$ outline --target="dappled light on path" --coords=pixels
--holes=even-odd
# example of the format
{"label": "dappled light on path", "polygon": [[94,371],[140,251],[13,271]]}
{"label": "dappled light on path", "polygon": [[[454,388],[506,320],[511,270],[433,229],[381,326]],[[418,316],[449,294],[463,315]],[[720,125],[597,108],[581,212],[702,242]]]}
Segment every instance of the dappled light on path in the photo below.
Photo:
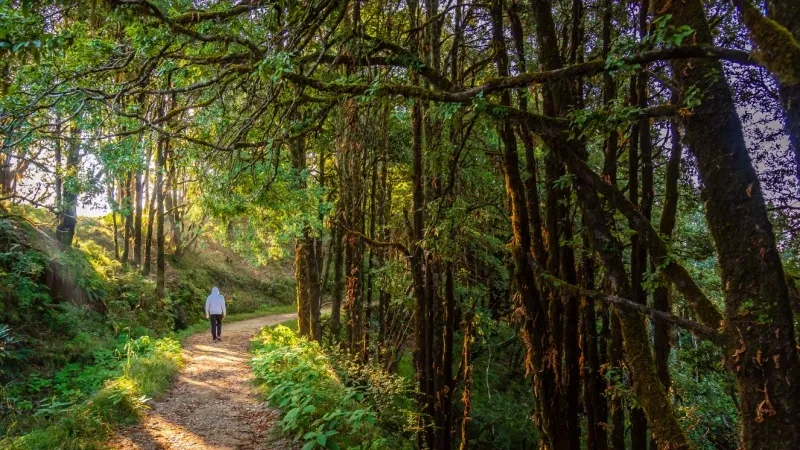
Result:
{"label": "dappled light on path", "polygon": [[295,314],[281,314],[223,325],[223,342],[212,343],[208,332],[195,335],[186,340],[184,353],[186,364],[165,397],[151,403],[151,409],[140,425],[120,430],[108,444],[110,448],[121,450],[154,450],[158,449],[213,450],[239,449],[244,450],[275,450],[293,448],[289,443],[269,431],[278,417],[277,411],[271,410],[258,400],[248,362],[249,338],[263,326],[275,324],[295,318]]}

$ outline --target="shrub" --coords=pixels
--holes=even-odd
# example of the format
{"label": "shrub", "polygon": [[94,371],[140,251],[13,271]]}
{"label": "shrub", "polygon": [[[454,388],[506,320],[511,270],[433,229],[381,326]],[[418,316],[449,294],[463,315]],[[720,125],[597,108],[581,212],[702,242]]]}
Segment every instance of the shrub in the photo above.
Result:
{"label": "shrub", "polygon": [[[381,414],[377,399],[368,397],[368,390],[363,386],[346,386],[337,372],[335,360],[318,343],[299,338],[293,331],[283,325],[272,328],[265,328],[255,339],[253,369],[258,381],[265,389],[268,401],[283,411],[283,417],[279,424],[284,431],[303,443],[303,450],[318,448],[337,449],[343,447],[365,449],[399,449],[412,447],[411,441],[400,435],[394,435],[380,425],[391,422]],[[403,404],[400,399],[383,400],[389,403]],[[338,364],[339,371],[346,371],[345,365]]]}

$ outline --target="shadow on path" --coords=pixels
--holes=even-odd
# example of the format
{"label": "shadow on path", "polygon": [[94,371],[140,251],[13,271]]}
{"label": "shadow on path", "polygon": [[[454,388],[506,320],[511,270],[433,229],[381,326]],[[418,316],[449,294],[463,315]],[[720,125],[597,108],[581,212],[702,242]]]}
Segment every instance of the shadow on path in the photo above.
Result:
{"label": "shadow on path", "polygon": [[294,319],[296,313],[267,316],[223,325],[223,342],[212,343],[208,332],[193,335],[184,342],[185,365],[165,397],[151,403],[151,409],[139,425],[119,430],[108,444],[110,448],[120,450],[154,450],[158,449],[205,450],[280,450],[293,448],[289,442],[274,437],[268,432],[278,417],[277,411],[269,409],[258,399],[249,365],[249,340],[260,328]]}

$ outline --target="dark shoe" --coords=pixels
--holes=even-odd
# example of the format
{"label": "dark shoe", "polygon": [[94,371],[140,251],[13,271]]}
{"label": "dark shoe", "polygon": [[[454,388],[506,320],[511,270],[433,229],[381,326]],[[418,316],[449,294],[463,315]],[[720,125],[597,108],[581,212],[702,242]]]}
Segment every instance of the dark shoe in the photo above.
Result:
{"label": "dark shoe", "polygon": [[217,341],[220,341],[221,343],[222,340],[220,336],[218,339],[217,337]]}

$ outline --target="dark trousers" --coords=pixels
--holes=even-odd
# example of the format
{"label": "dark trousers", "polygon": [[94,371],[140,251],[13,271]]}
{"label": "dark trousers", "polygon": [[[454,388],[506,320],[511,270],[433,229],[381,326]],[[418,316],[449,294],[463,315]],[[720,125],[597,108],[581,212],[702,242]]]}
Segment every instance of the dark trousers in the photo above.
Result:
{"label": "dark trousers", "polygon": [[210,314],[210,321],[212,338],[215,339],[221,337],[221,329],[223,314]]}

